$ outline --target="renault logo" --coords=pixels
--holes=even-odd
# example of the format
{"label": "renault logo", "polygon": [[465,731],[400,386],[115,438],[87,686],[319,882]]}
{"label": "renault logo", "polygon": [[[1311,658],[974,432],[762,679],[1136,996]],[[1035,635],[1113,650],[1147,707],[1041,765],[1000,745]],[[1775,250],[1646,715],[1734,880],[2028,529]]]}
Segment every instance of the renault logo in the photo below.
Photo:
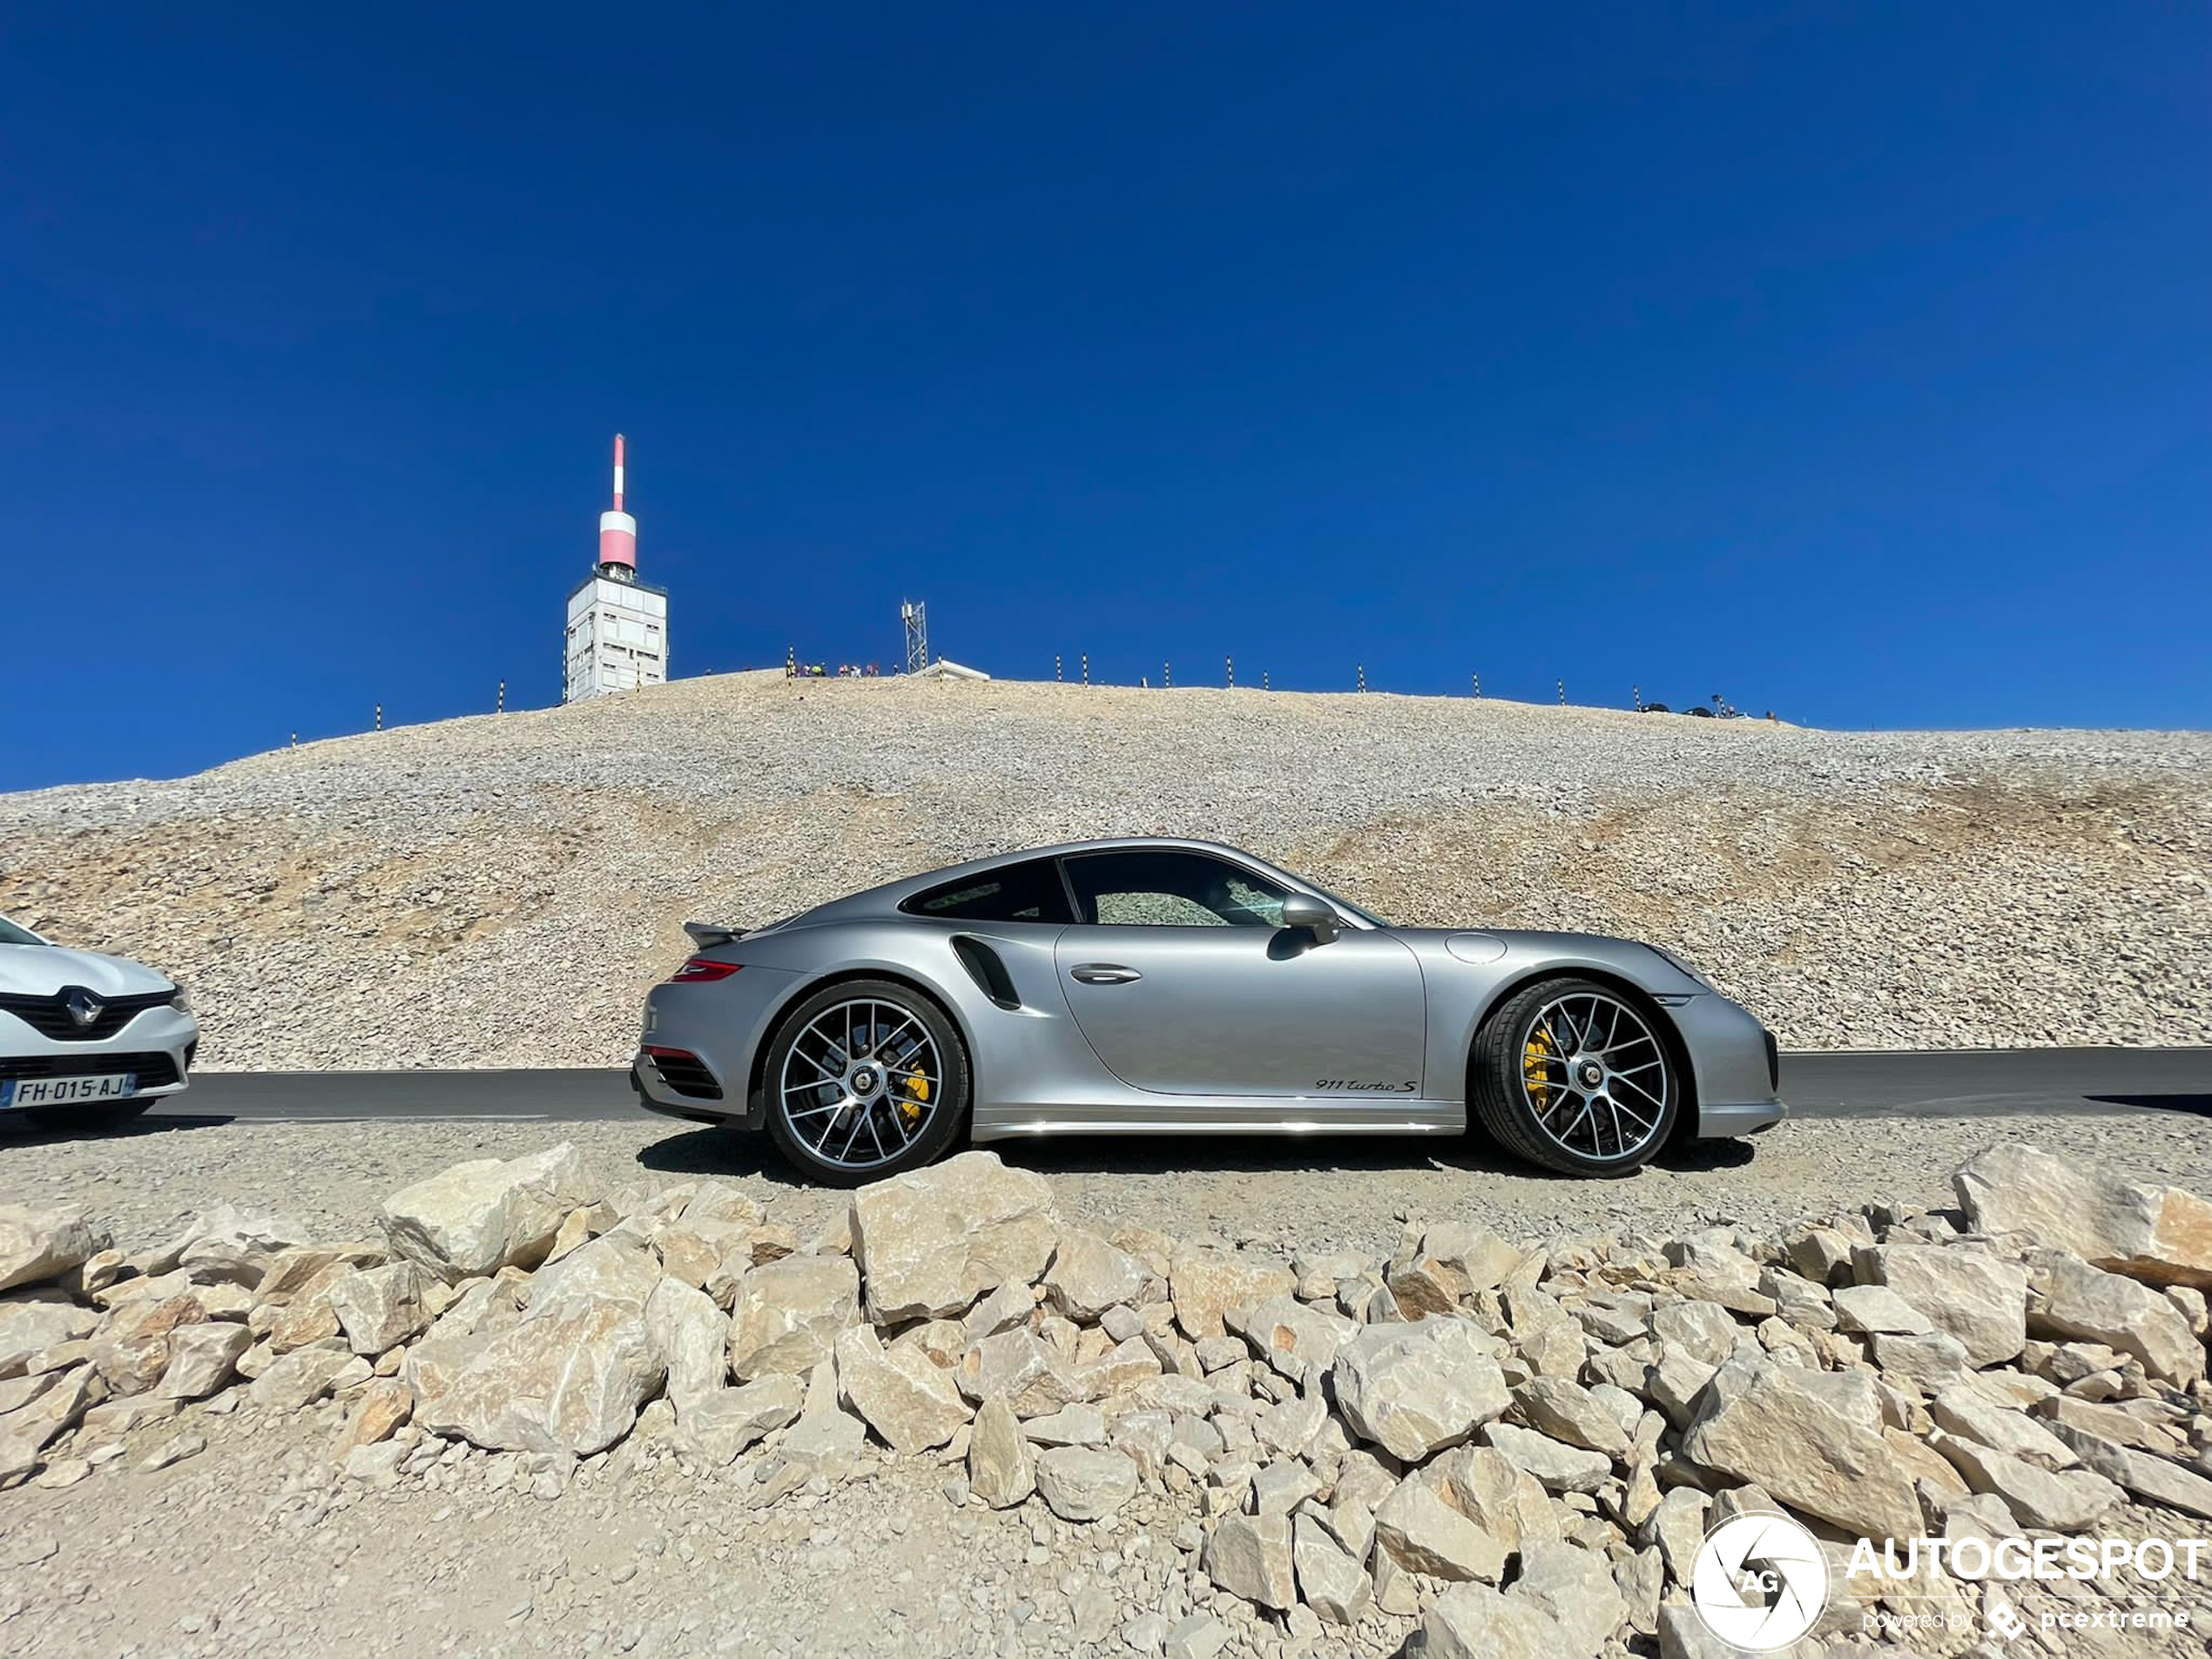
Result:
{"label": "renault logo", "polygon": [[64,1004],[72,1021],[79,1028],[91,1027],[105,1009],[105,1004],[97,995],[81,987],[69,988],[64,998]]}

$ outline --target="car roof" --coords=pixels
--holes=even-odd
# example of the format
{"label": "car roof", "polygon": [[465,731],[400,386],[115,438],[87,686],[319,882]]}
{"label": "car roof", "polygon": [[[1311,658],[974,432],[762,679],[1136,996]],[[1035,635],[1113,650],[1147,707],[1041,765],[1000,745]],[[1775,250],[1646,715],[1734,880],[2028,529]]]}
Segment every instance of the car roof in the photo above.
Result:
{"label": "car roof", "polygon": [[1036,860],[1119,850],[1184,850],[1215,855],[1282,876],[1304,890],[1306,882],[1257,855],[1224,843],[1192,838],[1161,836],[1122,836],[1093,839],[1015,850],[924,872],[833,900],[803,914],[806,920],[815,921],[894,912],[906,900],[941,884],[987,874],[996,870]]}

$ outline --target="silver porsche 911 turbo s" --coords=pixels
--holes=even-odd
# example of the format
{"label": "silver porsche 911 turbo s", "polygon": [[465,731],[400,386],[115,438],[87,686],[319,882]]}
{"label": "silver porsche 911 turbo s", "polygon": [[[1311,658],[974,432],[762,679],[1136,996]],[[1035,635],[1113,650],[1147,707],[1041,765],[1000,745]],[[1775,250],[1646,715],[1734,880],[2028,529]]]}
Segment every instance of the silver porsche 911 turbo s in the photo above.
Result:
{"label": "silver porsche 911 turbo s", "polygon": [[959,1141],[1070,1133],[1265,1132],[1456,1135],[1474,1128],[1522,1159],[1558,1171],[1597,1175],[1632,1170],[1675,1138],[1739,1136],[1783,1118],[1776,1045],[1758,1020],[1657,947],[1594,935],[1488,929],[1399,928],[1251,854],[1202,841],[1134,837],[1010,853],[894,881],[756,930],[687,924],[698,952],[648,996],[631,1082],[651,1110],[766,1130],[800,1171],[828,1184],[855,1184],[934,1160]]}

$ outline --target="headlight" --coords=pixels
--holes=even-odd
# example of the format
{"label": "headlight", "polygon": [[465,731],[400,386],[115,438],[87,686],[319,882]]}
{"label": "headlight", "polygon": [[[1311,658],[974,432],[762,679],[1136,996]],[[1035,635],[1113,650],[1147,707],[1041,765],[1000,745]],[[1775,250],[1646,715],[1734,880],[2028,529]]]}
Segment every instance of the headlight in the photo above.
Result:
{"label": "headlight", "polygon": [[1650,946],[1652,950],[1683,974],[1708,991],[1716,991],[1717,988],[1704,974],[1676,954],[1661,947]]}
{"label": "headlight", "polygon": [[177,986],[168,1005],[180,1013],[190,1014],[192,1010],[189,997],[184,987]]}

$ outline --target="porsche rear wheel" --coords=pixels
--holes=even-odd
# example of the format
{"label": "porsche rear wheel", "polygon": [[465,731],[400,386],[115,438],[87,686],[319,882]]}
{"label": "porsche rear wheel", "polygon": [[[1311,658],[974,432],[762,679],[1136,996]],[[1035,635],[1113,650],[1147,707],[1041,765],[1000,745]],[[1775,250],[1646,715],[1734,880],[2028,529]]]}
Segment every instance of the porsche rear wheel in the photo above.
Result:
{"label": "porsche rear wheel", "polygon": [[1658,1015],[1614,988],[1586,980],[1561,978],[1526,987],[1495,1010],[1477,1037],[1470,1069],[1470,1103],[1474,1119],[1502,1147],[1530,1163],[1567,1174],[1618,1175],[1639,1168],[1666,1143],[1680,1116],[1682,1084],[1675,1055],[1658,1024]]}
{"label": "porsche rear wheel", "polygon": [[950,1020],[934,1001],[896,981],[866,980],[833,985],[804,1000],[786,1017],[771,1045],[765,1070],[768,1128],[784,1155],[811,1177],[831,1185],[853,1186],[921,1166],[941,1156],[965,1127],[969,1101],[969,1070],[966,1049]]}

